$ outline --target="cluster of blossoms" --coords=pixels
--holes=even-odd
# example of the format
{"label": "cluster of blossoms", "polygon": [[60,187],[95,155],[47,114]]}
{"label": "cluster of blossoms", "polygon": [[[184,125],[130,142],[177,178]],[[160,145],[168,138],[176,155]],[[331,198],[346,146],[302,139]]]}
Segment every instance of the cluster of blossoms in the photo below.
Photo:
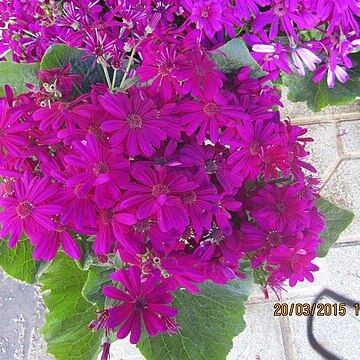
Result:
{"label": "cluster of blossoms", "polygon": [[[184,39],[184,31],[187,35],[192,29],[198,29],[200,33],[198,38],[201,45],[209,50],[213,50],[222,45],[226,37],[241,36],[252,49],[252,55],[268,74],[268,79],[276,80],[281,72],[305,75],[305,69],[315,72],[314,81],[319,83],[326,75],[329,88],[333,88],[336,78],[341,82],[346,82],[349,76],[346,70],[353,66],[349,54],[356,50],[360,44],[360,35],[359,24],[360,8],[358,0],[313,0],[202,0],[198,1],[190,0],[121,0],[66,0],[59,2],[52,0],[7,0],[0,3],[0,58],[10,49],[14,61],[38,62],[46,50],[52,43],[65,43],[72,47],[80,48],[116,69],[122,68],[126,60],[126,52],[132,49],[151,31],[157,32],[164,40],[171,41],[173,45],[191,46],[195,36]],[[175,51],[168,50],[168,54],[162,60],[171,61]]]}
{"label": "cluster of blossoms", "polygon": [[[315,207],[319,181],[308,174],[317,171],[305,161],[308,156],[306,130],[281,119],[276,107],[281,105],[279,93],[267,85],[267,78],[257,79],[251,77],[251,69],[245,66],[230,76],[220,72],[209,55],[214,45],[223,42],[225,34],[235,35],[234,30],[256,15],[255,24],[260,22],[259,6],[267,6],[268,2],[211,0],[199,1],[105,1],[106,9],[96,1],[65,1],[61,3],[61,21],[56,16],[57,2],[2,2],[2,22],[8,27],[9,45],[15,58],[39,59],[46,49],[46,41],[40,46],[31,43],[29,33],[37,34],[33,40],[66,41],[73,46],[86,49],[107,72],[108,67],[118,70],[127,64],[119,89],[110,81],[93,85],[91,92],[75,97],[72,86],[82,82],[81,76],[72,74],[70,64],[61,69],[42,70],[38,75],[42,85],[14,98],[10,87],[5,87],[6,97],[0,100],[0,174],[3,179],[0,189],[0,206],[1,238],[9,238],[9,247],[15,247],[24,232],[34,246],[34,260],[52,261],[60,246],[69,257],[78,260],[82,257],[81,243],[93,241],[93,250],[99,262],[112,266],[114,257],[118,257],[123,265],[110,277],[116,285],[103,288],[104,295],[112,300],[110,304],[90,326],[96,329],[117,330],[117,336],[124,339],[129,333],[132,344],[139,341],[143,323],[150,337],[162,332],[176,332],[181,324],[176,323],[177,310],[169,305],[173,299],[171,293],[180,288],[196,294],[199,290],[198,285],[209,280],[221,285],[232,279],[245,277],[239,265],[246,258],[264,280],[263,288],[279,289],[286,280],[292,287],[299,281],[313,281],[312,273],[318,269],[313,263],[324,225],[322,216]],[[24,17],[23,6],[37,15],[24,24],[34,30],[14,29],[13,16]],[[139,81],[126,91],[120,86],[135,73]],[[295,0],[286,2],[289,7],[301,4]],[[338,5],[334,5],[327,16],[332,16]],[[19,30],[17,40],[10,34]],[[43,27],[44,16],[50,23]],[[295,19],[281,24],[292,25]],[[180,16],[187,21],[175,21]],[[17,20],[21,29],[24,22]],[[296,8],[306,14],[308,10]]]}

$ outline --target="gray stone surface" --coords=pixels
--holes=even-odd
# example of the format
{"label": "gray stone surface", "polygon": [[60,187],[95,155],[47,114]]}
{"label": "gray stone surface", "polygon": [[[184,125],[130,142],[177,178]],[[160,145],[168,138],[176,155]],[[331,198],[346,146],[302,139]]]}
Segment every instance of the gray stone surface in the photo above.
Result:
{"label": "gray stone surface", "polygon": [[[282,302],[299,303],[311,302],[323,288],[328,288],[360,302],[360,156],[360,103],[334,108],[327,108],[315,114],[308,110],[305,104],[285,102],[285,108],[281,115],[293,118],[295,123],[309,124],[309,134],[317,141],[310,145],[312,163],[316,165],[324,183],[322,195],[340,206],[353,210],[356,216],[354,222],[330,251],[327,257],[316,261],[321,270],[315,274],[315,283],[302,283],[281,293]],[[301,316],[273,317],[273,305],[277,300],[273,294],[267,302],[258,287],[254,285],[247,304],[246,318],[247,326],[245,331],[234,339],[234,347],[228,356],[228,360],[323,360],[310,346],[306,332],[306,318]],[[44,310],[38,288],[17,283],[0,273],[0,360],[52,360],[51,356],[46,354],[46,345],[38,331],[43,322]],[[317,339],[330,350],[336,351],[346,360],[358,360],[360,347],[360,318],[355,318],[350,312],[343,318],[333,316],[314,319],[314,332]],[[114,344],[111,350],[111,360],[143,360],[138,350],[125,339]]]}

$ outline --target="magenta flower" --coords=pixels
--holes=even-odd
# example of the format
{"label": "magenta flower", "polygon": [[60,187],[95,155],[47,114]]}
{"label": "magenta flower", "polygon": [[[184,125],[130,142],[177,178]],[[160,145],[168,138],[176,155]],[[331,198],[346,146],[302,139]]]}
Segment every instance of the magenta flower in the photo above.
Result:
{"label": "magenta flower", "polygon": [[139,91],[130,97],[122,93],[118,93],[117,95],[107,94],[99,100],[103,108],[114,118],[105,122],[101,125],[101,129],[108,132],[114,132],[110,139],[110,145],[114,147],[120,145],[125,147],[130,157],[134,157],[140,154],[150,157],[153,153],[153,147],[160,148],[160,141],[166,139],[166,133],[162,130],[166,127],[166,123],[158,118],[158,113],[152,100]]}
{"label": "magenta flower", "polygon": [[139,76],[141,82],[153,81],[149,89],[152,94],[160,94],[161,99],[167,101],[171,99],[176,91],[180,92],[179,80],[177,79],[174,71],[177,67],[177,46],[163,43],[159,47],[158,49],[145,48],[143,52],[144,59],[141,66],[137,69],[137,73]]}
{"label": "magenta flower", "polygon": [[105,254],[109,254],[114,241],[119,240],[123,237],[123,233],[122,228],[123,225],[131,225],[135,224],[137,220],[135,215],[128,213],[120,212],[119,210],[121,203],[119,203],[113,207],[100,209],[98,213],[98,230],[94,244],[94,251],[96,255]]}
{"label": "magenta flower", "polygon": [[130,341],[133,345],[140,341],[142,323],[144,323],[146,330],[150,337],[169,330],[168,323],[165,318],[171,318],[177,315],[177,309],[166,305],[172,301],[172,297],[169,292],[169,286],[163,283],[158,284],[160,277],[160,271],[153,272],[142,282],[140,269],[132,265],[129,270],[119,270],[111,275],[112,280],[118,282],[124,286],[125,292],[113,286],[105,286],[103,290],[104,295],[109,298],[120,302],[120,305],[108,309],[108,319],[105,325],[106,328],[114,329],[120,326],[116,336],[121,339],[126,337],[130,332]]}
{"label": "magenta flower", "polygon": [[86,142],[73,142],[73,146],[76,155],[66,155],[64,159],[69,164],[84,170],[84,171],[74,176],[67,181],[66,185],[70,187],[79,185],[78,191],[80,196],[86,195],[94,185],[95,188],[96,201],[99,205],[104,201],[104,197],[108,197],[113,199],[119,197],[119,178],[126,178],[125,173],[123,169],[129,166],[128,161],[124,159],[117,153],[101,145],[93,135],[86,135]]}
{"label": "magenta flower", "polygon": [[182,122],[186,129],[187,134],[191,135],[197,132],[197,140],[199,145],[201,145],[207,136],[215,144],[219,138],[219,129],[236,119],[241,118],[242,110],[239,106],[228,104],[225,98],[220,95],[215,95],[211,97],[207,97],[204,95],[199,95],[199,101],[191,100],[184,100],[179,106],[181,111],[184,115],[182,117]]}
{"label": "magenta flower", "polygon": [[266,217],[270,226],[271,226],[282,232],[286,225],[292,230],[296,229],[301,223],[304,227],[309,225],[309,218],[307,212],[307,202],[300,199],[297,195],[297,191],[296,187],[287,186],[279,187],[272,185],[268,185],[263,189],[259,190],[252,200],[254,204],[254,208],[251,212],[251,216],[256,220],[260,221]]}
{"label": "magenta flower", "polygon": [[54,216],[52,219],[55,225],[55,230],[50,230],[42,229],[32,235],[32,242],[35,245],[33,253],[34,259],[38,261],[39,260],[50,261],[54,259],[58,252],[60,244],[65,253],[71,258],[75,260],[80,260],[82,255],[81,251],[79,246],[72,236],[70,235],[68,226],[64,225],[61,225],[59,216]]}
{"label": "magenta flower", "polygon": [[138,183],[128,183],[123,186],[129,190],[125,193],[124,199],[120,205],[123,209],[137,205],[137,212],[136,214],[139,219],[145,219],[154,214],[157,214],[157,219],[161,230],[166,232],[173,228],[178,230],[183,231],[189,222],[188,215],[184,207],[181,203],[181,197],[184,192],[196,189],[199,185],[194,182],[189,182],[185,176],[178,172],[171,172],[166,169],[155,171],[148,167],[141,169],[135,168],[131,175]]}
{"label": "magenta flower", "polygon": [[[254,181],[260,173],[263,161],[263,154],[265,149],[278,141],[279,137],[277,131],[277,126],[273,123],[265,123],[261,121],[244,121],[236,125],[236,129],[238,133],[239,138],[231,141],[235,143],[239,146],[238,150],[234,152],[229,156],[228,163],[231,165],[236,164],[233,168],[233,172],[241,172],[244,177],[248,177]],[[231,143],[227,139],[221,141]]]}
{"label": "magenta flower", "polygon": [[30,128],[30,124],[25,122],[23,123],[17,120],[21,115],[21,111],[10,111],[6,99],[1,99],[0,102],[0,165],[3,166],[4,164],[4,152],[6,152],[13,156],[20,156],[21,151],[22,147],[27,146],[27,140],[25,135],[25,131]]}
{"label": "magenta flower", "polygon": [[208,56],[195,51],[196,52],[189,52],[178,58],[181,63],[177,70],[176,68],[174,71],[175,76],[180,80],[184,82],[182,86],[182,90],[184,94],[191,93],[192,97],[197,97],[203,94],[208,98],[217,93],[223,84],[222,80],[224,77],[216,68],[216,64],[210,60]]}
{"label": "magenta flower", "polygon": [[275,249],[272,250],[271,255],[268,259],[269,264],[278,266],[274,273],[274,277],[280,275],[289,279],[289,284],[291,287],[295,286],[298,281],[302,282],[306,279],[311,282],[315,281],[312,272],[319,270],[318,266],[317,266],[311,262],[316,256],[316,251],[312,245],[313,244],[303,241],[299,241],[293,248],[285,245],[281,245]]}
{"label": "magenta flower", "polygon": [[2,227],[0,234],[1,238],[6,238],[7,234],[10,234],[8,245],[11,248],[15,247],[21,236],[23,230],[30,239],[40,230],[43,228],[50,230],[55,230],[56,226],[50,218],[54,215],[62,213],[62,206],[55,204],[51,201],[56,193],[58,192],[59,188],[56,184],[51,184],[48,178],[32,177],[29,173],[25,173],[23,177],[14,181],[14,192],[13,196],[0,198],[0,205],[5,209],[0,214],[0,220]]}
{"label": "magenta flower", "polygon": [[211,38],[214,37],[215,33],[222,30],[222,14],[225,9],[227,5],[226,1],[222,0],[201,0],[197,1],[189,0],[182,0],[182,4],[186,10],[191,14],[189,20],[194,23],[195,23],[197,28],[204,31],[205,34]]}

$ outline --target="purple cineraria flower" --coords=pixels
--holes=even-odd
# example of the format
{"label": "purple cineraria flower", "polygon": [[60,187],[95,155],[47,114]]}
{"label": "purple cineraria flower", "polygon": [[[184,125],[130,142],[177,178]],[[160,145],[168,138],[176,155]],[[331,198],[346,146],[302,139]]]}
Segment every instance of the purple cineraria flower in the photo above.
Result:
{"label": "purple cineraria flower", "polygon": [[316,64],[320,64],[322,61],[319,57],[315,55],[313,51],[312,52],[309,48],[303,47],[298,47],[294,49],[292,49],[291,54],[293,61],[295,67],[297,71],[301,76],[305,76],[305,70],[304,65],[311,71],[315,71],[316,69]]}
{"label": "purple cineraria flower", "polygon": [[225,191],[230,192],[236,187],[240,187],[242,183],[243,179],[241,175],[232,172],[232,167],[227,162],[227,156],[225,152],[225,148],[210,146],[200,146],[196,144],[188,144],[183,147],[180,152],[180,161],[184,167],[195,168],[209,182],[214,182],[214,177]]}
{"label": "purple cineraria flower", "polygon": [[258,33],[262,30],[270,23],[269,38],[270,40],[274,40],[278,34],[280,25],[281,29],[289,36],[293,37],[298,42],[298,36],[294,26],[296,24],[299,29],[310,29],[314,26],[316,19],[312,14],[310,10],[303,9],[304,15],[300,16],[296,6],[297,1],[272,0],[270,9],[256,16],[255,20],[253,22],[253,32]]}
{"label": "purple cineraria flower", "polygon": [[217,202],[221,200],[222,196],[217,194],[217,189],[213,186],[209,184],[204,183],[201,174],[196,175],[198,176],[194,176],[192,180],[196,183],[199,183],[199,187],[195,189],[187,191],[181,194],[181,198],[180,199],[181,203],[186,210],[189,215],[191,221],[191,225],[194,230],[196,235],[200,236],[203,232],[203,228],[209,229],[211,224],[212,216],[217,210]]}
{"label": "purple cineraria flower", "polygon": [[191,135],[197,132],[197,138],[198,144],[202,144],[207,136],[208,136],[212,143],[216,143],[219,138],[219,131],[223,125],[225,126],[237,118],[241,118],[242,112],[242,108],[235,105],[230,105],[223,96],[218,94],[207,98],[205,95],[199,95],[199,101],[191,100],[185,100],[178,106],[182,114],[182,122],[186,129],[188,135]]}
{"label": "purple cineraria flower", "polygon": [[306,279],[312,283],[314,279],[312,272],[319,270],[318,266],[317,266],[311,262],[316,256],[316,250],[312,244],[304,241],[298,241],[295,246],[291,247],[284,245],[280,245],[275,249],[272,250],[268,260],[269,264],[278,266],[274,273],[274,274],[280,274],[289,279],[289,284],[291,287],[295,286],[298,281],[302,282]]}
{"label": "purple cineraria flower", "polygon": [[190,93],[194,97],[204,94],[205,96],[210,97],[218,92],[218,91],[222,86],[222,80],[224,77],[216,68],[216,64],[209,59],[208,55],[196,51],[194,52],[188,52],[179,58],[180,66],[174,72],[177,79],[183,81],[182,90],[184,94]]}
{"label": "purple cineraria flower", "polygon": [[173,317],[177,315],[177,309],[166,305],[172,301],[172,297],[169,292],[169,286],[163,282],[159,284],[160,276],[160,271],[154,271],[142,282],[140,269],[132,265],[129,270],[119,270],[111,275],[112,280],[120,283],[125,287],[125,292],[113,286],[106,286],[103,290],[104,295],[109,298],[117,301],[121,304],[108,309],[108,319],[104,327],[114,329],[120,326],[116,336],[121,339],[126,337],[130,333],[130,342],[135,344],[140,340],[142,321],[149,336],[155,336],[160,332],[164,332],[169,330],[168,322],[164,319]]}
{"label": "purple cineraria flower", "polygon": [[227,2],[223,0],[201,0],[197,1],[189,0],[182,0],[181,2],[184,7],[190,14],[189,21],[195,23],[197,28],[204,31],[205,34],[211,38],[214,37],[215,33],[222,30],[222,13],[226,8]]}
{"label": "purple cineraria flower", "polygon": [[84,171],[74,176],[67,181],[66,185],[70,187],[79,185],[78,193],[83,196],[87,194],[94,185],[95,188],[96,201],[99,205],[104,202],[104,198],[108,197],[113,199],[119,197],[120,193],[118,188],[119,178],[126,178],[124,168],[129,167],[129,162],[121,157],[119,154],[101,145],[95,137],[91,135],[87,135],[85,142],[78,142],[74,141],[72,145],[75,151],[75,155],[66,155],[64,159],[67,163]]}
{"label": "purple cineraria flower", "polygon": [[38,232],[34,233],[32,237],[32,241],[35,245],[33,255],[35,260],[39,260],[50,261],[55,257],[58,251],[60,244],[65,253],[71,258],[75,260],[81,260],[81,251],[79,246],[72,236],[70,235],[68,226],[60,224],[60,216],[54,216],[52,219],[55,225],[55,230],[49,230],[43,229]]}
{"label": "purple cineraria flower", "polygon": [[143,61],[140,67],[136,71],[141,82],[153,81],[149,89],[152,94],[156,94],[159,93],[161,98],[166,101],[171,99],[175,91],[180,92],[180,86],[179,81],[176,77],[174,71],[177,66],[177,52],[178,46],[162,43],[158,49],[154,49],[146,47],[142,50]]}
{"label": "purple cineraria flower", "polygon": [[154,214],[157,214],[157,219],[161,230],[166,232],[173,228],[178,230],[183,231],[189,222],[188,215],[184,207],[181,202],[181,197],[184,192],[190,191],[196,189],[199,185],[194,182],[189,182],[185,176],[178,172],[171,172],[166,169],[155,171],[148,167],[140,169],[137,166],[131,174],[137,182],[124,185],[125,188],[129,189],[125,194],[121,205],[124,209],[130,207],[137,206],[137,212],[136,214],[139,219],[145,219]]}
{"label": "purple cineraria flower", "polygon": [[257,62],[261,65],[262,69],[272,75],[271,79],[275,79],[278,77],[279,69],[287,73],[292,73],[291,65],[288,58],[287,50],[283,48],[281,43],[277,41],[276,45],[268,44],[254,44],[252,47],[252,55]]}
{"label": "purple cineraria flower", "polygon": [[239,148],[229,156],[228,163],[232,166],[234,163],[233,171],[237,172],[241,171],[244,177],[248,177],[252,180],[255,180],[260,173],[263,162],[263,158],[264,150],[278,141],[279,136],[276,124],[270,122],[266,123],[259,121],[244,121],[236,125],[236,130],[238,134],[238,138],[232,139],[231,141],[224,140],[225,142],[232,143],[236,143]]}
{"label": "purple cineraria flower", "polygon": [[20,122],[19,118],[22,112],[10,110],[6,99],[1,99],[0,102],[0,165],[3,166],[4,164],[4,151],[8,153],[13,156],[19,156],[23,147],[27,145],[27,140],[25,135],[25,131],[30,128],[30,124],[26,122]]}
{"label": "purple cineraria flower", "polygon": [[340,65],[337,64],[336,63],[334,67],[333,65],[329,63],[321,66],[320,67],[315,73],[315,75],[313,81],[316,83],[321,81],[327,72],[327,84],[329,88],[334,88],[335,83],[335,79],[337,79],[342,83],[348,82],[349,76],[344,67]]}
{"label": "purple cineraria flower", "polygon": [[160,141],[166,139],[166,134],[163,129],[166,129],[166,123],[158,118],[158,112],[152,100],[139,91],[129,96],[119,92],[117,95],[109,94],[104,95],[100,100],[101,106],[114,118],[106,121],[101,125],[101,129],[108,132],[115,132],[110,138],[110,145],[114,147],[120,145],[125,147],[129,156],[134,157],[140,154],[150,157],[153,153],[153,147],[159,148],[161,144]]}
{"label": "purple cineraria flower", "polygon": [[248,21],[250,20],[252,15],[257,16],[260,12],[259,6],[263,7],[267,5],[267,1],[265,0],[236,0],[235,3],[235,15],[241,19]]}
{"label": "purple cineraria flower", "polygon": [[62,206],[52,203],[51,200],[60,188],[55,184],[51,184],[49,178],[32,177],[29,173],[25,173],[23,177],[14,181],[14,194],[9,197],[4,197],[0,198],[0,205],[5,209],[0,215],[0,220],[2,224],[2,228],[0,234],[1,238],[6,238],[6,234],[10,234],[8,246],[11,248],[15,247],[24,229],[27,236],[31,238],[40,230],[43,228],[50,230],[55,230],[55,225],[51,218],[54,215],[62,213]]}
{"label": "purple cineraria flower", "polygon": [[259,190],[255,196],[252,199],[254,207],[251,211],[251,215],[255,220],[267,218],[269,225],[275,227],[278,231],[283,231],[286,225],[292,230],[296,229],[299,225],[308,226],[309,224],[309,217],[307,211],[307,202],[300,199],[297,194],[298,189],[293,186],[288,186],[278,187],[274,185],[268,185],[263,189]]}
{"label": "purple cineraria flower", "polygon": [[100,209],[98,213],[98,230],[94,244],[94,251],[96,255],[104,254],[108,254],[114,241],[122,239],[122,225],[131,225],[135,224],[137,220],[134,214],[121,212],[119,210],[121,204],[119,203],[111,208]]}

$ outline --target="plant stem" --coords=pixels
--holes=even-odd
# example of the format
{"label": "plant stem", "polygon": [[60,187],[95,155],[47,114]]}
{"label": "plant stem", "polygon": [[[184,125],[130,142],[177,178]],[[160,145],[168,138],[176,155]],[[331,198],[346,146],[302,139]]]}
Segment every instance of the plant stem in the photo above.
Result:
{"label": "plant stem", "polygon": [[135,44],[134,46],[131,53],[130,57],[128,61],[127,67],[126,69],[119,87],[122,88],[123,85],[128,75],[130,68],[132,64],[133,58],[135,54],[136,48]]}
{"label": "plant stem", "polygon": [[113,91],[115,87],[116,83],[117,69],[114,69],[112,83],[111,87],[111,91]]}
{"label": "plant stem", "polygon": [[108,87],[110,90],[110,91],[112,90],[112,86],[108,71],[108,69],[106,63],[102,60],[100,61],[103,68],[107,83]]}

